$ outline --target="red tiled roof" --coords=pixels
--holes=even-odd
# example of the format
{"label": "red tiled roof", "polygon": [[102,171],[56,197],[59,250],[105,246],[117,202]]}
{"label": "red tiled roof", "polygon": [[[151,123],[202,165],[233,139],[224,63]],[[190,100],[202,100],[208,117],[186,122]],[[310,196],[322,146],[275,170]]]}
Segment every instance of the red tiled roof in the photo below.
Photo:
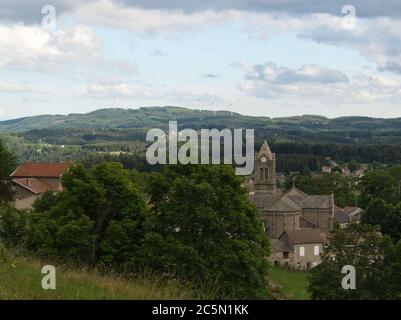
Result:
{"label": "red tiled roof", "polygon": [[73,164],[64,162],[65,163],[25,163],[19,166],[10,176],[14,178],[25,177],[41,177],[58,178]]}
{"label": "red tiled roof", "polygon": [[40,194],[45,192],[48,191],[58,191],[58,189],[54,190],[54,188],[35,178],[17,178],[12,180],[15,183],[26,189],[27,189],[36,194]]}

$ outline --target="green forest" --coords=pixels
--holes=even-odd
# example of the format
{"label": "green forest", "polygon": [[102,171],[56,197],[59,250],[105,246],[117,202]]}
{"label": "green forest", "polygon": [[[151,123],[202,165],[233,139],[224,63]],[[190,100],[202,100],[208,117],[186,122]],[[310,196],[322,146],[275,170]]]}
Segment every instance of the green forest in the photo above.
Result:
{"label": "green forest", "polygon": [[382,119],[363,117],[345,117],[330,119],[319,116],[308,115],[296,117],[280,118],[252,117],[224,111],[218,112],[172,107],[151,107],[135,109],[103,109],[84,114],[56,115],[48,115],[29,117],[0,122],[0,138],[16,156],[18,162],[29,161],[79,161],[88,166],[105,161],[119,161],[127,168],[135,168],[141,171],[152,171],[161,169],[147,165],[144,155],[147,146],[146,137],[147,131],[152,128],[160,128],[164,130],[168,129],[168,121],[177,120],[179,129],[188,128],[198,130],[202,128],[232,129],[237,128],[251,128],[255,130],[255,145],[257,146],[267,139],[272,151],[280,155],[278,159],[278,171],[287,174],[294,172],[309,174],[314,171],[320,171],[322,166],[327,165],[327,159],[333,159],[344,168],[351,162],[377,167],[400,163],[401,156],[401,118],[391,119]]}

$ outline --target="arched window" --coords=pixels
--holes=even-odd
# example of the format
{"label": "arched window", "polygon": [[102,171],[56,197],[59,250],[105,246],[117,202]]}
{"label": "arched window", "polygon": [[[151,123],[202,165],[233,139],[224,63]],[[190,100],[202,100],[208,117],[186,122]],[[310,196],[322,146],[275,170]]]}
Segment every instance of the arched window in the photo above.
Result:
{"label": "arched window", "polygon": [[264,180],[264,169],[262,168],[260,168],[260,180]]}
{"label": "arched window", "polygon": [[268,180],[268,174],[269,172],[268,168],[265,168],[265,179]]}

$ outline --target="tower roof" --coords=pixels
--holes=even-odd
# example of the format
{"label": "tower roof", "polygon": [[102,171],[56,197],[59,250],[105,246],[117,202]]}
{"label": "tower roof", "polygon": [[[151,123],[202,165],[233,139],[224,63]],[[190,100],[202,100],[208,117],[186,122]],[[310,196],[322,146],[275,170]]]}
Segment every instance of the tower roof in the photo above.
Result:
{"label": "tower roof", "polygon": [[259,158],[263,156],[267,157],[270,160],[274,159],[273,158],[273,153],[272,153],[268,144],[266,140],[265,139],[257,155],[258,159]]}

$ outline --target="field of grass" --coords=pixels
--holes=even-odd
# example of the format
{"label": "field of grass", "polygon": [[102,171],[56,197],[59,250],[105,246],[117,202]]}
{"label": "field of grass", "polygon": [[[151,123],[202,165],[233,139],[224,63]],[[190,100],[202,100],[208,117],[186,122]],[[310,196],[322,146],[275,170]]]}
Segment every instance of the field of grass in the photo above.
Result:
{"label": "field of grass", "polygon": [[[157,278],[149,276],[129,280],[110,275],[105,276],[90,270],[70,268],[66,266],[55,264],[56,272],[56,290],[44,290],[41,285],[42,280],[45,275],[41,273],[42,268],[46,263],[34,258],[24,256],[6,250],[0,244],[0,300],[94,300],[105,299],[109,300],[118,299],[124,300],[149,299],[165,300],[194,299],[202,299],[198,295],[180,287],[177,283],[169,282],[162,282]],[[283,299],[306,300],[310,298],[307,289],[307,273],[272,267],[269,271],[269,279],[272,286],[278,288],[276,298]]]}
{"label": "field of grass", "polygon": [[310,296],[307,290],[308,282],[307,277],[307,273],[299,271],[294,271],[276,267],[272,267],[269,271],[269,277],[273,284],[278,287],[283,296],[284,299],[303,300],[309,300]]}
{"label": "field of grass", "polygon": [[120,299],[125,300],[144,299],[197,299],[194,295],[186,290],[182,290],[176,285],[172,283],[165,283],[161,284],[158,280],[148,277],[142,280],[125,280],[117,277],[107,276],[102,276],[92,271],[70,269],[64,266],[60,266],[54,265],[56,269],[56,290],[44,290],[41,285],[42,279],[45,275],[40,273],[44,264],[35,259],[18,256],[9,253],[5,254],[0,252],[0,300],[65,300],[77,300]]}

